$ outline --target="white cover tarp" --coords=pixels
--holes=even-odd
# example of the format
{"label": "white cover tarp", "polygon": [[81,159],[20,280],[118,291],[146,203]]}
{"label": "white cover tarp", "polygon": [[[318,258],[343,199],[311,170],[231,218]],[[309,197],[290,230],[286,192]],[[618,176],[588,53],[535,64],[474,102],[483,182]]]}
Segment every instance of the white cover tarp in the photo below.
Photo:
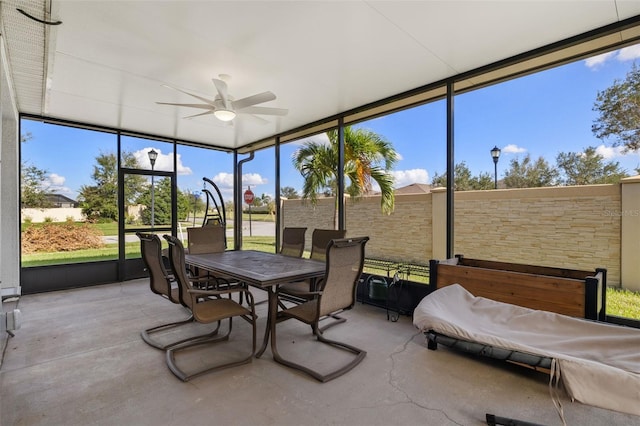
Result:
{"label": "white cover tarp", "polygon": [[430,330],[446,335],[501,348],[520,351],[556,359],[560,366],[561,378],[569,397],[582,403],[631,414],[640,415],[640,330],[636,329],[580,319],[544,311],[535,310],[474,296],[457,283],[437,290],[424,298],[414,310],[414,325],[423,332]]}

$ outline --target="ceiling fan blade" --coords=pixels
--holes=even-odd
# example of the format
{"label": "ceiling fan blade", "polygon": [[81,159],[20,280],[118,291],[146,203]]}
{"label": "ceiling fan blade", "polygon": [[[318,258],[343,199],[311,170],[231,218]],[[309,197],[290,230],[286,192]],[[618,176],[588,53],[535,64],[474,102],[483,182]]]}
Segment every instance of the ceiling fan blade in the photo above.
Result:
{"label": "ceiling fan blade", "polygon": [[188,92],[182,90],[168,85],[163,85],[163,86],[190,96],[200,100],[212,106],[215,106],[214,101]]}
{"label": "ceiling fan blade", "polygon": [[284,116],[288,114],[288,109],[277,108],[265,107],[253,106],[249,106],[237,111],[240,113],[258,114],[265,115],[269,115]]}
{"label": "ceiling fan blade", "polygon": [[276,95],[269,91],[243,98],[232,102],[234,108],[238,110],[242,109],[258,104],[274,100],[276,99]]}
{"label": "ceiling fan blade", "polygon": [[252,114],[248,114],[247,117],[249,117],[253,120],[261,125],[264,125],[269,123],[269,121],[257,115]]}
{"label": "ceiling fan blade", "polygon": [[160,102],[156,102],[156,104],[163,105],[180,106],[193,108],[208,109],[210,110],[214,108],[212,105],[206,104],[194,104],[176,103]]}
{"label": "ceiling fan blade", "polygon": [[231,111],[232,107],[230,104],[228,97],[228,92],[227,85],[225,81],[219,79],[213,78],[212,80],[216,88],[225,108],[226,109]]}
{"label": "ceiling fan blade", "polygon": [[197,114],[184,117],[182,118],[187,119],[188,119],[197,117],[205,115],[213,114],[214,112],[214,110],[211,110]]}

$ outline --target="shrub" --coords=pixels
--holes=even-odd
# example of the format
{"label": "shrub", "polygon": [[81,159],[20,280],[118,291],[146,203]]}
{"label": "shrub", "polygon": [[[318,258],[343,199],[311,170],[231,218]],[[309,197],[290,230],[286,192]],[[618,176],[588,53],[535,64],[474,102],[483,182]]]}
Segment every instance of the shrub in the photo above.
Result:
{"label": "shrub", "polygon": [[44,223],[51,223],[53,222],[53,218],[52,217],[48,217],[48,216],[44,218]]}
{"label": "shrub", "polygon": [[87,224],[78,224],[66,222],[64,223],[46,223],[38,227],[30,227],[22,233],[22,253],[27,254],[39,252],[62,252],[93,248],[99,248],[105,245],[101,239],[102,234],[99,230],[92,227]]}

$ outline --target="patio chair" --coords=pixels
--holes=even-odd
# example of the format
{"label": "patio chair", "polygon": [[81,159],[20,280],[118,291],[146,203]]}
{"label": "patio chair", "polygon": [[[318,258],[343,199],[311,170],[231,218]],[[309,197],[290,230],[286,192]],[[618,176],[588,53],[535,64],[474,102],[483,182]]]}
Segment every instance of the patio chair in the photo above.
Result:
{"label": "patio chair", "polygon": [[293,257],[302,257],[303,251],[304,253],[306,227],[284,227],[282,235],[282,244],[280,252],[283,255]]}
{"label": "patio chair", "polygon": [[[312,259],[325,262],[326,258],[326,250],[328,245],[331,240],[345,238],[346,234],[346,230],[323,229],[314,229],[312,236],[312,245],[310,257]],[[295,282],[283,284],[280,288],[283,299],[295,303],[299,303],[314,297],[312,291],[314,290],[313,286],[318,284],[306,279],[305,281]],[[319,330],[323,331],[332,326],[345,322],[347,320],[337,314],[336,312],[324,319],[331,317],[337,321],[330,322]],[[279,305],[284,308],[283,304]]]}
{"label": "patio chair", "polygon": [[[282,235],[282,245],[279,253],[286,256],[295,257],[301,257],[304,251],[306,227],[284,227]],[[257,304],[267,303],[265,302],[269,301],[265,299],[256,303]]]}
{"label": "patio chair", "polygon": [[221,226],[208,225],[210,226],[196,227],[191,227],[187,228],[188,244],[188,252],[191,254],[195,254],[218,253],[226,250],[225,235],[226,229]]}
{"label": "patio chair", "polygon": [[[325,382],[336,378],[351,370],[363,360],[366,355],[365,351],[354,346],[326,338],[318,326],[320,319],[334,312],[349,309],[354,306],[355,302],[356,287],[363,269],[365,248],[368,237],[336,239],[330,241],[326,250],[326,270],[325,277],[316,291],[310,292],[315,297],[303,303],[278,312],[275,323],[272,324],[272,352],[275,361],[282,364],[302,371],[320,381]],[[283,358],[278,352],[276,332],[278,324],[289,319],[296,319],[311,326],[313,334],[319,342],[353,353],[355,356],[351,361],[329,373],[323,374],[310,368]]]}
{"label": "patio chair", "polygon": [[[218,225],[209,225],[201,227],[191,227],[187,228],[188,244],[188,250],[189,254],[197,254],[220,253],[226,251],[225,231],[225,227]],[[201,279],[208,279],[210,282],[210,286],[217,288],[221,285],[228,286],[234,286],[241,285],[229,277],[225,277],[218,275],[214,275],[210,272],[202,271],[195,268],[190,270],[191,277],[197,277]]]}
{"label": "patio chair", "polygon": [[314,229],[312,236],[312,245],[310,257],[312,259],[320,261],[326,261],[327,248],[331,240],[336,239],[343,239],[346,235],[347,230],[323,229]]}
{"label": "patio chair", "polygon": [[[141,252],[142,258],[149,275],[150,288],[152,292],[159,295],[175,304],[182,305],[178,287],[172,274],[167,271],[162,253],[161,239],[155,234],[138,232],[135,234],[139,237],[141,244]],[[166,343],[161,343],[150,335],[169,330],[178,326],[194,322],[194,318],[191,314],[187,319],[180,321],[163,324],[145,330],[141,332],[141,336],[144,342],[155,348],[165,350],[172,346],[178,345],[190,340],[209,336],[209,334],[196,336],[191,337],[177,341]]]}
{"label": "patio chair", "polygon": [[[142,259],[149,274],[149,278],[150,288],[152,292],[159,295],[175,304],[180,304],[179,293],[178,287],[173,285],[175,282],[173,278],[167,271],[164,264],[162,253],[161,241],[157,235],[137,232],[136,235],[140,238],[141,247],[140,245]],[[163,324],[145,330],[141,332],[142,339],[148,344],[159,349],[166,349],[168,345],[160,343],[152,338],[151,334],[167,330],[177,326],[189,323],[193,321],[193,316],[191,315],[186,319],[181,321]]]}
{"label": "patio chair", "polygon": [[[168,235],[163,236],[169,243],[170,260],[179,289],[181,301],[190,308],[196,322],[204,324],[217,323],[217,327],[209,338],[194,340],[178,346],[173,346],[166,350],[166,358],[167,364],[172,373],[182,380],[187,381],[202,374],[251,362],[256,349],[256,317],[253,297],[248,289],[240,287],[234,287],[212,290],[201,289],[194,286],[188,276],[185,260],[185,251],[181,242],[178,238]],[[178,366],[176,360],[176,355],[185,349],[200,345],[214,344],[229,340],[234,317],[242,318],[252,326],[252,352],[245,357],[231,361],[220,362],[192,372],[188,373]],[[232,299],[233,294],[244,295],[247,301],[248,309]],[[218,330],[223,320],[228,320],[228,331],[223,335],[219,335]]]}
{"label": "patio chair", "polygon": [[[326,250],[330,241],[334,239],[343,239],[346,235],[346,230],[320,229],[314,229],[312,236],[312,245],[310,259],[321,261],[326,261]],[[280,291],[284,294],[288,294],[295,297],[300,297],[304,296],[308,297],[310,291],[312,291],[311,285],[312,283],[308,280],[303,281],[283,284],[280,288]]]}

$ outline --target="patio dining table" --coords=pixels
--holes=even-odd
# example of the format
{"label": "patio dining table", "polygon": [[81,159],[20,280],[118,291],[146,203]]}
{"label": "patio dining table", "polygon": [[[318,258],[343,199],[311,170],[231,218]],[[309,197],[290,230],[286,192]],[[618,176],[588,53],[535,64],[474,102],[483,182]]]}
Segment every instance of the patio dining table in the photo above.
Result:
{"label": "patio dining table", "polygon": [[250,250],[238,250],[204,254],[185,254],[185,260],[187,264],[217,274],[234,278],[251,286],[266,290],[268,295],[268,317],[262,345],[255,355],[259,358],[266,349],[275,320],[277,308],[276,288],[281,284],[309,279],[316,279],[324,276],[326,266],[324,262],[302,258],[286,256],[279,254]]}

